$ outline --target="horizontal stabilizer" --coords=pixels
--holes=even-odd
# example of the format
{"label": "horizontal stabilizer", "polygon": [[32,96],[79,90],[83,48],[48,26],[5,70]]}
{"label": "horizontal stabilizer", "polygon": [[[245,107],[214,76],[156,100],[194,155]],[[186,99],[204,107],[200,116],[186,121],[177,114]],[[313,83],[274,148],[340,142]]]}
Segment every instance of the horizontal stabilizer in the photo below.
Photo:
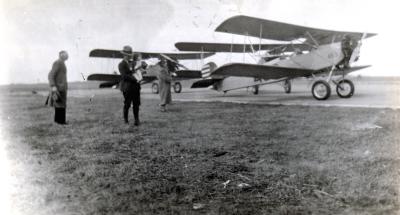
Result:
{"label": "horizontal stabilizer", "polygon": [[221,80],[219,79],[205,79],[197,81],[192,84],[191,88],[206,88],[213,85],[215,83]]}
{"label": "horizontal stabilizer", "polygon": [[254,45],[248,44],[240,44],[218,43],[208,43],[186,42],[179,42],[174,45],[180,51],[194,51],[217,52],[234,52],[238,53],[249,52],[263,50],[272,50],[285,47],[285,51],[290,52],[297,50],[307,50],[311,47],[306,44],[290,44],[286,43],[274,44],[252,44]]}
{"label": "horizontal stabilizer", "polygon": [[[179,60],[190,60],[201,59],[203,54],[203,58],[206,58],[215,54],[216,53],[208,53],[210,52],[204,53],[162,53],[142,52],[135,52],[133,53],[141,54],[142,58],[142,59],[157,58],[162,54],[174,59]],[[119,50],[96,49],[95,49],[91,51],[90,50],[89,57],[113,58],[123,58],[123,56]]]}

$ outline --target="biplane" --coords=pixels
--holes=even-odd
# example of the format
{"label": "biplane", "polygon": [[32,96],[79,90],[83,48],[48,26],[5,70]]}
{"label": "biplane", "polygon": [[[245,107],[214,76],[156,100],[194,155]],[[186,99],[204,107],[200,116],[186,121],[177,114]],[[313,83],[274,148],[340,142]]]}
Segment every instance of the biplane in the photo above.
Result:
{"label": "biplane", "polygon": [[[192,88],[211,88],[225,93],[232,90],[243,88],[252,88],[254,94],[258,94],[259,86],[274,83],[281,83],[286,93],[291,93],[291,80],[302,77],[314,79],[311,89],[312,96],[318,100],[327,100],[331,94],[331,84],[335,85],[338,96],[342,98],[350,98],[354,93],[354,83],[345,75],[370,66],[352,66],[353,63],[359,59],[362,40],[377,35],[373,33],[365,33],[329,30],[308,27],[274,21],[240,15],[229,18],[217,27],[215,31],[251,37],[256,37],[260,39],[260,44],[199,43],[195,42],[179,42],[174,45],[180,51],[193,51],[218,53],[225,52],[237,53],[241,52],[251,54],[256,57],[257,64],[241,63],[229,63],[219,67],[211,61],[202,67],[202,79],[193,83]],[[275,40],[277,43],[261,44],[261,39]]]}
{"label": "biplane", "polygon": [[[198,79],[202,77],[200,70],[192,70],[179,63],[179,60],[193,60],[206,58],[213,55],[215,53],[165,53],[143,52],[134,52],[134,54],[139,54],[143,60],[162,57],[172,62],[176,65],[176,70],[173,74],[173,83],[172,85],[174,92],[179,93],[181,92],[182,88],[180,81],[190,79]],[[120,76],[116,71],[112,74],[103,74],[99,73],[95,74],[90,74],[87,78],[87,80],[92,81],[103,81],[99,86],[101,88],[106,88],[110,87],[117,86],[120,80]],[[153,83],[151,88],[153,93],[159,93],[159,87],[157,82],[155,82],[157,79],[157,67],[153,65],[148,67],[143,75],[143,79],[140,84],[144,84]],[[119,50],[98,49],[94,49],[89,53],[89,57],[95,57],[116,59],[121,58],[122,60],[123,56]]]}

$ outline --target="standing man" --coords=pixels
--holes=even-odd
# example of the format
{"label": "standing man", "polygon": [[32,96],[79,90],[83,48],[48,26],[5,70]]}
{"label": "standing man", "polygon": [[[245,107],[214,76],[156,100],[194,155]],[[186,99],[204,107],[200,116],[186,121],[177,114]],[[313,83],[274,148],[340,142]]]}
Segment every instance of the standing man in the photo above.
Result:
{"label": "standing man", "polygon": [[350,67],[350,61],[352,53],[354,49],[354,42],[351,37],[352,36],[346,35],[342,41],[342,51],[344,55],[343,64],[345,69]]}
{"label": "standing man", "polygon": [[160,69],[158,76],[160,91],[160,93],[159,91],[161,101],[160,106],[162,112],[166,112],[166,105],[171,103],[172,102],[171,93],[171,86],[172,78],[171,74],[169,70],[169,66],[167,65],[167,61],[162,56],[159,63]]}
{"label": "standing man", "polygon": [[59,59],[54,62],[51,70],[48,76],[49,84],[51,89],[50,102],[51,106],[54,106],[55,110],[54,121],[59,124],[66,124],[66,114],[67,92],[68,87],[67,80],[67,69],[65,65],[65,61],[68,60],[68,53],[65,51],[59,51]]}
{"label": "standing man", "polygon": [[120,88],[123,94],[124,98],[123,116],[125,123],[129,123],[128,119],[129,109],[132,104],[132,106],[135,120],[134,125],[138,127],[140,123],[139,118],[140,94],[141,87],[139,82],[133,75],[136,65],[136,61],[131,62],[133,55],[132,48],[129,46],[124,46],[121,52],[123,56],[123,60],[119,64],[118,68],[121,75]]}

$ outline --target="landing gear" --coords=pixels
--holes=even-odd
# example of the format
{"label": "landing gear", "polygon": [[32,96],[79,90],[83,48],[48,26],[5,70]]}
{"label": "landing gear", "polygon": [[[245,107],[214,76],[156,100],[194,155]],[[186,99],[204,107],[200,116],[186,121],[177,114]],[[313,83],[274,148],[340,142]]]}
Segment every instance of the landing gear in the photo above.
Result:
{"label": "landing gear", "polygon": [[153,94],[158,94],[159,92],[159,87],[158,83],[153,83],[151,89]]}
{"label": "landing gear", "polygon": [[289,80],[285,80],[284,83],[283,87],[286,94],[287,92],[287,94],[291,93],[291,81]]}
{"label": "landing gear", "polygon": [[329,83],[323,80],[319,80],[313,83],[315,84],[312,85],[312,89],[311,91],[314,98],[318,100],[325,100],[329,98],[331,94],[331,89]]}
{"label": "landing gear", "polygon": [[351,98],[354,93],[354,85],[352,81],[347,79],[341,79],[336,85],[336,91],[338,96],[342,98]]}
{"label": "landing gear", "polygon": [[174,92],[176,93],[180,93],[182,89],[182,86],[180,82],[176,82],[173,86]]}
{"label": "landing gear", "polygon": [[257,86],[253,86],[252,88],[252,92],[255,96],[256,95],[259,93],[259,85],[255,85]]}
{"label": "landing gear", "polygon": [[[334,83],[336,85],[336,89],[337,95],[341,98],[349,98],[353,96],[354,92],[354,86],[353,82],[347,79],[345,79],[345,73],[343,69],[343,71],[342,78],[334,80],[332,78],[333,74],[334,76],[334,71],[335,67],[337,70],[337,65],[331,67],[328,77],[327,76],[326,81],[322,80],[317,80],[312,86],[312,94],[315,99],[320,100],[325,100],[329,98],[331,94],[330,82]],[[315,78],[314,74],[311,75]]]}

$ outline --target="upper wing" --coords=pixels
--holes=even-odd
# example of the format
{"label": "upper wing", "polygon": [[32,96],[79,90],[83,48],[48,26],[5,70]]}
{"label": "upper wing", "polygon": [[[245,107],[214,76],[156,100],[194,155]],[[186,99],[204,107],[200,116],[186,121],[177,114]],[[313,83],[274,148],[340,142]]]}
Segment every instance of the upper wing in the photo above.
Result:
{"label": "upper wing", "polygon": [[[208,57],[213,55],[216,53],[162,53],[142,52],[134,52],[142,55],[142,59],[156,58],[160,56],[160,54],[163,54],[169,57],[174,58],[178,60],[182,60],[199,59]],[[95,49],[91,51],[90,50],[89,57],[94,57],[113,58],[123,58],[123,56],[119,50],[98,49]]]}
{"label": "upper wing", "polygon": [[195,51],[218,52],[251,52],[253,48],[255,51],[264,50],[271,50],[285,47],[285,51],[291,52],[297,49],[302,50],[307,50],[311,47],[305,44],[263,44],[259,45],[257,44],[253,45],[247,44],[240,44],[218,43],[208,43],[186,42],[179,42],[175,43],[175,47],[180,51]]}
{"label": "upper wing", "polygon": [[[259,37],[266,39],[278,40],[283,41],[291,41],[295,39],[307,37],[308,34],[312,35],[313,38],[321,44],[328,43],[332,42],[332,38],[335,36],[336,39],[340,40],[343,36],[348,35],[355,39],[359,40],[363,37],[363,33],[355,32],[337,31],[306,27],[297,25],[290,24],[274,21],[239,15],[240,16],[235,16],[228,19],[218,26],[215,31],[219,32],[223,32],[242,35],[248,36]],[[371,33],[367,33],[364,38],[375,36],[377,34]]]}
{"label": "upper wing", "polygon": [[[190,60],[206,58],[211,56],[215,54],[215,53],[208,52],[206,53],[161,53],[175,59],[180,60]],[[158,56],[158,53],[152,53],[154,54]]]}

